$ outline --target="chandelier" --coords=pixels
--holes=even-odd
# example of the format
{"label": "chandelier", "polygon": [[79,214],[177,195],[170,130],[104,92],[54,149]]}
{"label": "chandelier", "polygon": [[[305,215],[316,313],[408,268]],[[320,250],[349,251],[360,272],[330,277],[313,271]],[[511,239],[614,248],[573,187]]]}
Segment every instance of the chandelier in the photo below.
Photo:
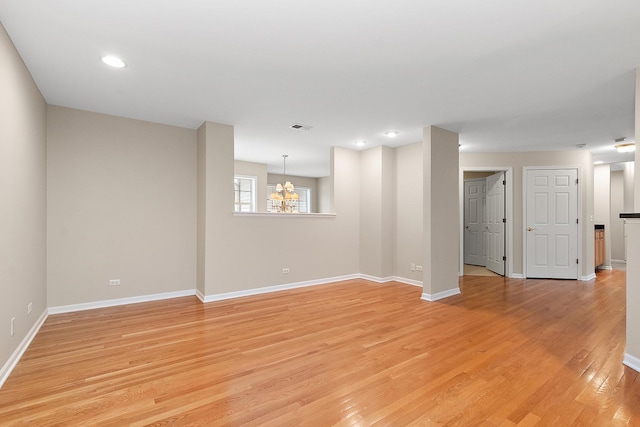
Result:
{"label": "chandelier", "polygon": [[271,203],[271,211],[279,213],[294,213],[298,212],[298,203],[299,195],[294,192],[294,187],[291,182],[286,180],[286,159],[289,155],[285,154],[283,156],[283,180],[284,184],[278,183],[274,192],[270,195]]}

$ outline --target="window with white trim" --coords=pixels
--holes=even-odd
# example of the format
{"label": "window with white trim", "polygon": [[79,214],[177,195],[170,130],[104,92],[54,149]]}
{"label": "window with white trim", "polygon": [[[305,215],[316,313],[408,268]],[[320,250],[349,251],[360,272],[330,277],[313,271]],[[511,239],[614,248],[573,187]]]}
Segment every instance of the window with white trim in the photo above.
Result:
{"label": "window with white trim", "polygon": [[[299,187],[295,186],[295,193],[299,194],[298,205],[298,213],[311,213],[311,188],[303,187]],[[275,192],[276,185],[267,185],[267,211],[271,213],[272,209],[271,194]]]}
{"label": "window with white trim", "polygon": [[257,176],[234,175],[234,195],[235,199],[234,210],[237,212],[256,212],[256,188]]}

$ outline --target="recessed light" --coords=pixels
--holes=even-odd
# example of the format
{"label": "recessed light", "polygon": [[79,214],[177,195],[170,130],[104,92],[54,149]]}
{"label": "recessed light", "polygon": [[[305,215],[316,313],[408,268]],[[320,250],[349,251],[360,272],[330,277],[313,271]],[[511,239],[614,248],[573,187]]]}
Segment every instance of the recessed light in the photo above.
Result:
{"label": "recessed light", "polygon": [[362,146],[366,145],[366,141],[364,140],[359,140],[355,142],[355,145],[359,147],[363,147]]}
{"label": "recessed light", "polygon": [[386,136],[392,138],[393,138],[400,134],[399,133],[398,131],[388,131],[384,133],[385,135]]}
{"label": "recessed light", "polygon": [[113,56],[104,56],[102,57],[101,58],[102,62],[112,67],[117,68],[122,68],[126,67],[126,63],[121,59],[117,57]]}

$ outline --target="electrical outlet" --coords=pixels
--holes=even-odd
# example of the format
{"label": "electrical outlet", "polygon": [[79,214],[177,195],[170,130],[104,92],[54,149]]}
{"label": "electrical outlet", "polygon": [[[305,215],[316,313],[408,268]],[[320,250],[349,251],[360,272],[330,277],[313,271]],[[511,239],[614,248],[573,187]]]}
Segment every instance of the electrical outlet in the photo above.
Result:
{"label": "electrical outlet", "polygon": [[415,271],[416,270],[416,266],[415,263],[411,263],[410,266],[411,271]]}
{"label": "electrical outlet", "polygon": [[423,271],[423,267],[421,265],[417,265],[416,267],[416,271]]}
{"label": "electrical outlet", "polygon": [[15,317],[12,317],[10,323],[10,334],[13,338],[14,334],[14,329]]}
{"label": "electrical outlet", "polygon": [[30,314],[32,311],[32,303],[29,303],[27,307],[27,314]]}
{"label": "electrical outlet", "polygon": [[283,268],[282,271],[282,273],[287,274],[290,272],[290,268]]}
{"label": "electrical outlet", "polygon": [[110,280],[109,281],[109,285],[112,286],[116,286],[120,285],[120,279],[112,279]]}

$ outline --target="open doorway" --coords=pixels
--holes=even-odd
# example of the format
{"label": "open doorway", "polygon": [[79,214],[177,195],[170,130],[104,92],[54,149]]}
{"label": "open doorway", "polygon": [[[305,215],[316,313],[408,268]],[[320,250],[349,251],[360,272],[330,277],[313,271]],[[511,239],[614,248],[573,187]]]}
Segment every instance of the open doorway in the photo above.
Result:
{"label": "open doorway", "polygon": [[512,241],[511,211],[512,206],[511,199],[512,189],[511,174],[511,168],[507,167],[483,168],[466,168],[460,169],[460,262],[459,275],[504,276],[508,277],[512,269],[511,255]]}

